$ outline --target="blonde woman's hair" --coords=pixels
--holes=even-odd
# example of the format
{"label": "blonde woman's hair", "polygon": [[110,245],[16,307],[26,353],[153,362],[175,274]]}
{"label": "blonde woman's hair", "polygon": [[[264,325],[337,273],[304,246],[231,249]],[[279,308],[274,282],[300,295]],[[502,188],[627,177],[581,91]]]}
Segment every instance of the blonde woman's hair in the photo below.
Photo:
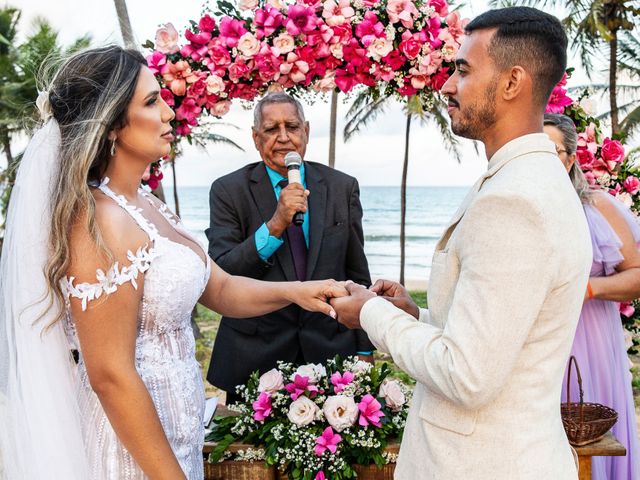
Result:
{"label": "blonde woman's hair", "polygon": [[[70,227],[82,218],[86,223],[86,227],[97,246],[110,257],[110,253],[105,247],[95,220],[95,203],[88,183],[101,181],[109,162],[110,152],[109,132],[125,126],[127,122],[127,109],[135,91],[141,67],[146,64],[144,57],[138,52],[113,45],[84,51],[74,55],[62,63],[56,70],[48,87],[48,97],[52,115],[59,124],[61,139],[59,172],[53,182],[51,231],[50,236],[51,255],[45,270],[50,295],[57,298],[59,306],[65,304],[60,282],[67,273],[71,261],[70,240]],[[60,311],[54,323],[61,319],[64,311]]]}

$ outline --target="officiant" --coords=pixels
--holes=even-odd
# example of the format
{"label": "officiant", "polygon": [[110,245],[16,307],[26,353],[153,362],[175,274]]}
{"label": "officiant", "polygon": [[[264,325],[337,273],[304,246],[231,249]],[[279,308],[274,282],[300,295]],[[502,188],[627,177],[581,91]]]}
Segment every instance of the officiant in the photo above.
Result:
{"label": "officiant", "polygon": [[[303,161],[300,169],[301,183],[288,183],[284,156],[290,152],[297,152],[304,160],[309,136],[309,123],[305,119],[301,103],[285,93],[270,93],[258,102],[254,110],[253,140],[262,160],[248,165],[214,181],[210,191],[210,225],[206,232],[209,242],[209,256],[228,273],[270,281],[287,281],[321,279],[350,280],[363,285],[370,285],[370,275],[365,255],[359,187],[356,179],[319,163]],[[304,311],[294,305],[261,317],[242,319],[223,317],[216,338],[207,377],[209,382],[227,392],[227,405],[239,399],[235,391],[235,386],[246,382],[254,369],[263,373],[275,367],[279,360],[300,364],[324,362],[337,354],[344,356],[358,354],[364,360],[372,361],[373,346],[363,330],[349,330],[325,315]],[[296,212],[303,212],[304,220],[300,227],[291,222]]]}

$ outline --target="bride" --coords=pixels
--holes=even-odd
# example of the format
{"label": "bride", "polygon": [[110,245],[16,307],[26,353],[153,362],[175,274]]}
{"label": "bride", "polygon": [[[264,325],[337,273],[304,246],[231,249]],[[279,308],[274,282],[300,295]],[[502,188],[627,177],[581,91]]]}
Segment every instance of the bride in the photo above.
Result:
{"label": "bride", "polygon": [[[202,460],[204,392],[189,318],[196,301],[229,317],[254,317],[296,303],[305,309],[335,315],[327,299],[347,294],[343,287],[332,281],[272,283],[231,276],[220,269],[165,205],[138,187],[148,164],[170,153],[174,113],[161,97],[159,86],[140,53],[112,46],[84,51],[67,60],[56,73],[48,90],[37,101],[45,123],[30,142],[19,169],[10,203],[0,269],[0,459],[6,479],[202,479]],[[69,352],[74,348],[80,352],[77,367]]]}

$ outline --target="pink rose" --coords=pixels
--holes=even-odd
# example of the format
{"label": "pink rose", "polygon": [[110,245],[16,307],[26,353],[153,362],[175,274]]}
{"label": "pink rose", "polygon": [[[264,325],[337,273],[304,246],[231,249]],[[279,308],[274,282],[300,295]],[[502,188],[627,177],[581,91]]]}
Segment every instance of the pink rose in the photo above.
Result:
{"label": "pink rose", "polygon": [[176,120],[181,121],[186,121],[190,125],[194,126],[197,125],[197,119],[202,110],[197,104],[196,100],[192,97],[184,98],[181,104],[175,111],[176,116]]}
{"label": "pink rose", "polygon": [[175,100],[174,96],[171,91],[163,87],[160,91],[161,98],[166,102],[168,106],[173,107],[175,104]]}
{"label": "pink rose", "polygon": [[155,51],[146,58],[148,67],[154,75],[159,74],[162,68],[166,63],[166,56],[163,52]]}
{"label": "pink rose", "polygon": [[228,113],[230,108],[231,102],[229,101],[219,101],[212,106],[210,110],[211,114],[217,117],[221,117]]}
{"label": "pink rose", "polygon": [[422,48],[422,43],[418,40],[415,37],[411,36],[401,42],[399,46],[399,50],[410,60],[415,59],[419,54]]}
{"label": "pink rose", "polygon": [[448,13],[448,4],[446,0],[429,0],[429,6],[431,6],[436,12],[440,17],[446,17]]}
{"label": "pink rose", "polygon": [[303,33],[307,34],[312,32],[316,27],[316,16],[313,8],[300,5],[290,5],[288,9],[288,20],[286,24],[286,29],[289,34],[295,36],[299,35]]}
{"label": "pink rose", "polygon": [[406,402],[406,398],[398,381],[394,380],[385,379],[380,386],[379,392],[379,396],[384,398],[387,406],[393,411],[399,411]]}
{"label": "pink rose", "polygon": [[277,28],[281,26],[283,19],[283,14],[276,8],[268,5],[263,9],[259,9],[255,11],[253,24],[254,24],[256,31],[256,38],[261,39],[274,33]]}
{"label": "pink rose", "polygon": [[419,13],[412,0],[389,0],[386,8],[389,18],[389,20],[392,24],[400,21],[405,28],[413,28],[414,17],[418,16]]}
{"label": "pink rose", "polygon": [[326,24],[329,26],[334,26],[341,25],[350,20],[355,14],[355,10],[351,7],[350,0],[326,0],[323,5],[324,9],[321,16],[326,19]]}
{"label": "pink rose", "polygon": [[256,55],[260,50],[260,43],[253,34],[248,32],[240,37],[237,48],[243,55],[250,58]]}
{"label": "pink rose", "polygon": [[258,391],[261,392],[274,393],[279,390],[284,388],[284,380],[282,374],[278,370],[274,368],[265,373],[261,376],[259,380]]}
{"label": "pink rose", "polygon": [[612,162],[619,163],[624,160],[624,148],[621,143],[617,140],[612,140],[608,138],[605,138],[602,145],[601,152],[602,158],[607,162]]}
{"label": "pink rose", "polygon": [[225,43],[227,47],[232,48],[237,47],[239,39],[247,31],[244,27],[244,22],[242,21],[233,19],[225,16],[220,20],[219,29],[219,38]]}
{"label": "pink rose", "polygon": [[155,42],[155,49],[160,52],[167,54],[177,53],[180,50],[177,43],[179,36],[177,31],[171,23],[167,23],[156,31]]}
{"label": "pink rose", "polygon": [[578,161],[580,166],[584,170],[591,169],[593,164],[595,160],[595,155],[589,150],[585,148],[578,148],[576,152]]}
{"label": "pink rose", "polygon": [[213,32],[214,29],[216,24],[215,20],[209,15],[205,14],[200,20],[198,24],[198,28],[203,32],[207,32],[209,33]]}
{"label": "pink rose", "polygon": [[243,78],[247,78],[251,70],[248,64],[241,59],[237,59],[234,63],[229,66],[228,71],[229,78],[232,82],[237,83]]}
{"label": "pink rose", "polygon": [[630,318],[635,312],[635,308],[633,306],[631,302],[621,302],[619,306],[619,309],[620,313],[626,317]]}
{"label": "pink rose", "polygon": [[623,185],[626,190],[632,195],[636,195],[640,189],[640,181],[637,177],[633,176],[629,176],[624,180]]}

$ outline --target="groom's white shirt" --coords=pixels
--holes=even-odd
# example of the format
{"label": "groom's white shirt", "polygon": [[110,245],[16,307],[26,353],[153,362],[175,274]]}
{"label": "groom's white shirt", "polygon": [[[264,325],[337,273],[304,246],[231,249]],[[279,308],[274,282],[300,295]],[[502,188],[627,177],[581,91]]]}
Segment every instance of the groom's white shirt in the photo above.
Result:
{"label": "groom's white shirt", "polygon": [[583,300],[592,257],[589,233],[582,207],[551,141],[545,134],[530,134],[511,141],[494,154],[485,173],[470,192],[440,240],[433,257],[428,294],[429,310],[422,310],[419,322],[380,297],[367,301],[361,312],[361,324],[379,350],[390,353],[397,364],[417,380],[396,470],[395,479],[490,480],[576,480],[577,470],[560,419],[561,384]]}

